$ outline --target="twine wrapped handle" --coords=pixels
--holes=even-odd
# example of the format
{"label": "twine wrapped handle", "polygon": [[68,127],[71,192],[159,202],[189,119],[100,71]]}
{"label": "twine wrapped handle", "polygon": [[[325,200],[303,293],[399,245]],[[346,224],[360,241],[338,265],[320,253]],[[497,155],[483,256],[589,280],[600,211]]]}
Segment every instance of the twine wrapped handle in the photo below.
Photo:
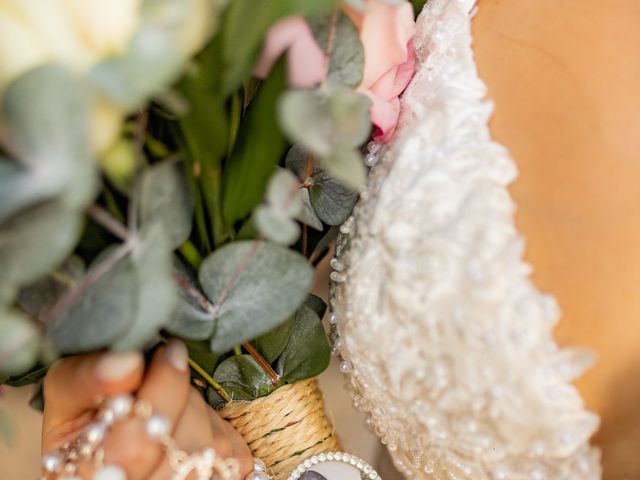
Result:
{"label": "twine wrapped handle", "polygon": [[265,462],[271,474],[278,480],[285,480],[291,471],[303,460],[321,452],[340,450],[340,446],[333,427],[327,418],[325,412],[323,398],[316,381],[306,380],[283,386],[268,396],[252,401],[242,401],[232,402],[223,407],[219,412],[244,438],[255,457],[260,458]]}

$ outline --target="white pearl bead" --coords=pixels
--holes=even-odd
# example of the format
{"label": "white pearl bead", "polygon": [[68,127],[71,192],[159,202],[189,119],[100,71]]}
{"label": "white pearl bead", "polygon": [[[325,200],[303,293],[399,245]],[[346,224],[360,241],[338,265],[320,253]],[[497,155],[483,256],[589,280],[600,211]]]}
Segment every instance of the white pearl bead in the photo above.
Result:
{"label": "white pearl bead", "polygon": [[352,367],[351,363],[347,360],[343,360],[339,365],[339,370],[343,373],[347,373],[351,371]]}
{"label": "white pearl bead", "polygon": [[120,467],[113,465],[105,465],[95,472],[94,475],[93,480],[126,480],[126,475],[124,471]]}
{"label": "white pearl bead", "polygon": [[60,454],[56,453],[47,453],[42,456],[42,469],[48,472],[52,473],[56,473],[60,471],[62,467],[62,458]]}
{"label": "white pearl bead", "polygon": [[254,458],[254,470],[258,472],[265,472],[268,470],[264,461],[258,458]]}
{"label": "white pearl bead", "polygon": [[170,429],[169,421],[165,416],[156,414],[152,416],[147,420],[146,427],[147,434],[152,438],[157,439],[161,438],[169,433]]}
{"label": "white pearl bead", "polygon": [[104,439],[107,429],[107,423],[102,421],[89,425],[85,432],[84,437],[89,444],[95,445],[100,443]]}
{"label": "white pearl bead", "polygon": [[124,417],[128,415],[131,411],[133,406],[133,397],[130,395],[121,395],[111,398],[108,402],[107,407],[113,412],[115,419],[119,419]]}
{"label": "white pearl bead", "polygon": [[377,163],[378,159],[377,155],[370,153],[364,157],[364,162],[366,166],[371,167],[372,167]]}
{"label": "white pearl bead", "polygon": [[331,313],[329,316],[329,323],[332,324],[336,324],[337,322],[337,317],[335,313]]}
{"label": "white pearl bead", "polygon": [[264,472],[259,471],[255,471],[250,473],[245,477],[245,480],[270,480],[270,478],[268,474]]}

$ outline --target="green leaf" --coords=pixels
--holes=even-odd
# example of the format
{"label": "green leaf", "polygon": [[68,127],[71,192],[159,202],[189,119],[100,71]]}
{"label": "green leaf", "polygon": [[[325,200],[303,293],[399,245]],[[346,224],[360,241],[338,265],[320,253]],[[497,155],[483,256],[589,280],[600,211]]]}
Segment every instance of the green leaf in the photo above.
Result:
{"label": "green leaf", "polygon": [[334,14],[325,15],[310,18],[309,22],[318,44],[324,48],[328,43],[330,31],[333,36],[332,47],[329,53],[329,66],[326,86],[344,86],[356,88],[362,81],[365,62],[364,51],[357,28],[349,18],[340,10]]}
{"label": "green leaf", "polygon": [[158,334],[159,330],[167,324],[177,301],[177,291],[172,275],[172,255],[166,234],[160,225],[156,225],[143,232],[142,237],[131,254],[131,260],[137,288],[136,310],[127,331],[111,347],[115,350],[131,350],[143,347]]}
{"label": "green leaf", "polygon": [[110,101],[128,110],[133,110],[153,95],[159,93],[168,85],[176,79],[184,60],[182,53],[170,34],[163,28],[148,24],[138,29],[129,44],[128,50],[119,56],[106,59],[94,67],[89,74],[90,80]]}
{"label": "green leaf", "polygon": [[[120,339],[127,331],[137,313],[138,287],[135,266],[129,257],[118,260],[111,268],[94,283],[90,284],[68,310],[49,322],[46,334],[61,353],[76,353],[90,351],[108,347]],[[110,262],[110,258],[105,258],[99,265],[101,269],[105,267],[105,262]]]}
{"label": "green leaf", "polygon": [[37,360],[40,350],[40,333],[31,320],[26,316],[16,311],[4,311],[0,313],[0,375],[7,375],[21,373],[31,368]]}
{"label": "green leaf", "polygon": [[263,84],[249,108],[247,115],[241,124],[237,141],[224,173],[223,214],[227,226],[231,227],[237,221],[247,216],[251,211],[263,198],[268,180],[281,158],[286,146],[283,136],[274,119],[277,113],[277,100],[285,85],[284,67],[280,63]]}
{"label": "green leaf", "polygon": [[[50,197],[56,193],[61,195],[64,206],[68,208],[82,208],[94,196],[97,186],[97,172],[88,145],[88,95],[86,85],[77,77],[61,66],[47,65],[29,71],[20,76],[9,85],[3,97],[2,113],[7,124],[11,141],[16,151],[20,152],[21,170],[29,174],[28,178],[23,177],[15,170],[10,174],[10,168],[5,165],[0,171],[4,178],[6,174],[18,182],[2,196],[1,209],[4,217],[18,206],[23,208]],[[13,209],[5,205],[5,196],[13,199]],[[0,187],[10,186],[3,178]],[[17,189],[22,190],[16,199]]]}
{"label": "green leaf", "polygon": [[169,246],[174,249],[178,247],[188,239],[192,228],[193,208],[193,197],[189,189],[184,171],[181,165],[176,162],[165,161],[146,169],[141,179],[141,196],[140,200],[141,218],[143,225],[149,223],[158,223],[164,228],[168,236]]}
{"label": "green leaf", "polygon": [[84,276],[85,270],[84,262],[78,256],[71,256],[58,268],[55,274],[51,274],[35,283],[28,286],[19,291],[18,302],[21,308],[30,315],[36,317],[42,312],[53,305],[72,285],[76,283]]}
{"label": "green leaf", "polygon": [[45,412],[44,411],[44,395],[43,384],[41,381],[35,392],[29,400],[28,405],[33,409],[41,413]]}
{"label": "green leaf", "polygon": [[36,383],[41,381],[46,375],[49,369],[49,366],[43,366],[38,364],[26,373],[22,373],[18,375],[13,375],[7,379],[4,383],[11,386],[18,387],[24,386]]}
{"label": "green leaf", "polygon": [[291,336],[287,345],[278,360],[277,372],[285,383],[291,383],[305,379],[312,378],[323,372],[328,366],[330,359],[330,348],[320,319],[313,309],[305,305],[297,311]]}
{"label": "green leaf", "polygon": [[344,88],[333,89],[328,95],[319,91],[303,90],[290,91],[283,95],[280,102],[279,115],[281,126],[290,139],[317,156],[330,173],[353,188],[357,188],[364,183],[366,172],[356,148],[368,138],[371,127],[369,112],[370,100],[365,96]]}
{"label": "green leaf", "polygon": [[[197,280],[182,262],[176,260],[174,264],[178,282],[182,286],[179,290],[179,297],[178,302],[169,322],[166,327],[167,332],[185,339],[198,340],[204,340],[210,338],[215,327],[215,321],[214,312],[210,301],[202,290]],[[201,299],[200,303],[194,295]],[[192,292],[190,295],[188,291]]]}
{"label": "green leaf", "polygon": [[310,293],[305,301],[305,305],[312,309],[317,315],[321,319],[323,318],[327,308],[327,305],[323,299],[315,295]]}
{"label": "green leaf", "polygon": [[282,322],[302,304],[311,285],[313,274],[313,269],[304,257],[298,253],[272,243],[256,241],[241,241],[229,244],[217,250],[203,262],[199,274],[200,283],[207,295],[216,305],[216,329],[211,341],[212,349],[217,352],[227,351],[234,346],[268,332]]}
{"label": "green leaf", "polygon": [[252,400],[269,394],[275,389],[270,379],[254,359],[249,355],[245,354],[231,357],[223,361],[217,368],[214,374],[214,378],[224,389],[231,396],[232,400]]}
{"label": "green leaf", "polygon": [[300,235],[299,225],[291,219],[301,212],[302,206],[301,199],[298,193],[300,186],[296,177],[289,170],[278,168],[271,177],[267,189],[265,203],[258,206],[254,212],[254,221],[258,231],[268,239],[276,243],[287,245],[294,243]]}
{"label": "green leaf", "polygon": [[[366,171],[360,153],[355,149],[347,147],[338,147],[332,153],[321,158],[322,165],[332,175],[339,180],[352,188],[356,189],[363,185],[366,180]],[[331,214],[325,210],[322,214]],[[337,212],[340,216],[344,211]],[[324,206],[330,206],[325,204]]]}
{"label": "green leaf", "polygon": [[309,189],[305,188],[299,190],[299,194],[302,204],[302,209],[296,218],[303,223],[321,232],[322,232],[324,228],[322,222],[318,216],[315,212],[311,202],[310,194],[309,193]]}
{"label": "green leaf", "polygon": [[14,217],[0,226],[0,285],[15,285],[22,286],[36,281],[43,275],[62,262],[72,251],[79,237],[83,223],[83,218],[81,212],[68,209],[59,202],[51,202],[34,206]]}
{"label": "green leaf", "polygon": [[[315,215],[327,225],[339,225],[349,216],[357,200],[358,196],[356,192],[339,181],[316,163],[311,178],[303,178],[304,183],[310,184],[308,191],[309,201]],[[299,145],[293,145],[287,154],[285,161],[286,166],[301,177],[305,175],[306,164],[309,153]],[[305,220],[308,225],[316,227]]]}
{"label": "green leaf", "polygon": [[189,357],[204,370],[210,375],[212,375],[218,363],[220,357],[216,353],[212,352],[208,341],[184,340],[189,353]]}
{"label": "green leaf", "polygon": [[256,338],[255,343],[256,347],[262,356],[270,363],[274,362],[280,355],[286,346],[290,338],[294,322],[294,318],[292,317],[271,331],[266,334]]}
{"label": "green leaf", "polygon": [[253,0],[235,0],[229,5],[222,29],[223,59],[225,67],[224,76],[224,90],[226,94],[232,93],[248,78],[261,50],[263,42],[268,30],[277,20],[290,15],[315,15],[328,12],[336,6],[336,0],[262,0],[257,2]]}

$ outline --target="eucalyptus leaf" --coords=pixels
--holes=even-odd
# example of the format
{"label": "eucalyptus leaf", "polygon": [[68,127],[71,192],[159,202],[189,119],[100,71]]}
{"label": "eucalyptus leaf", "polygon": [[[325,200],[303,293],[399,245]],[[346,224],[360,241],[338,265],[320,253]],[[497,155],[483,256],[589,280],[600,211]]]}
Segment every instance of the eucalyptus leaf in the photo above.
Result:
{"label": "eucalyptus leaf", "polygon": [[312,309],[321,320],[323,318],[327,308],[327,305],[323,299],[316,295],[310,293],[305,301],[305,305]]}
{"label": "eucalyptus leaf", "polygon": [[31,368],[37,360],[40,349],[40,332],[29,318],[18,311],[0,311],[0,375],[7,375],[21,373]]}
{"label": "eucalyptus leaf", "polygon": [[[366,171],[360,154],[356,149],[348,147],[339,147],[330,154],[321,158],[322,166],[333,176],[345,184],[354,189],[358,188],[363,185],[366,179]],[[322,214],[331,214],[325,210]],[[327,206],[326,202],[322,207]],[[344,211],[338,212],[340,215]]]}
{"label": "eucalyptus leaf", "polygon": [[280,355],[286,346],[290,338],[294,322],[294,318],[292,317],[268,333],[257,338],[254,343],[260,354],[270,363],[274,362]]}
{"label": "eucalyptus leaf", "polygon": [[79,237],[83,223],[83,217],[80,211],[70,210],[59,202],[47,202],[25,210],[0,226],[0,285],[13,285],[22,286],[34,282],[62,262],[72,251]]}
{"label": "eucalyptus leaf", "polygon": [[93,84],[112,102],[128,110],[135,108],[151,96],[160,92],[170,83],[176,79],[184,60],[178,45],[167,30],[155,25],[147,24],[138,29],[129,44],[128,50],[119,56],[108,58],[97,65],[91,70],[89,77]]}
{"label": "eucalyptus leaf", "polygon": [[[312,184],[309,190],[310,202],[314,211],[323,222],[329,225],[339,225],[343,223],[351,213],[358,198],[357,192],[350,188],[322,169],[318,169],[313,175]],[[354,173],[353,178],[361,178],[359,173]]]}
{"label": "eucalyptus leaf", "polygon": [[[137,313],[139,293],[135,266],[129,257],[120,258],[112,266],[105,265],[114,257],[107,257],[89,271],[88,276],[96,268],[104,268],[106,272],[93,283],[87,286],[77,300],[64,312],[48,323],[47,336],[61,353],[79,353],[109,347],[122,337],[134,320]],[[111,255],[120,252],[112,251]]]}
{"label": "eucalyptus leaf", "polygon": [[365,62],[364,51],[357,28],[343,11],[337,11],[333,13],[309,18],[309,22],[318,44],[324,48],[329,42],[330,35],[332,36],[331,49],[329,53],[329,65],[327,78],[325,83],[329,86],[344,86],[356,88],[362,81]]}
{"label": "eucalyptus leaf", "polygon": [[258,231],[267,239],[275,243],[283,245],[290,245],[296,241],[300,234],[300,229],[298,224],[287,216],[269,206],[263,205],[259,205],[254,212],[253,221]]}
{"label": "eucalyptus leaf", "polygon": [[289,217],[293,217],[299,213],[301,207],[300,202],[296,194],[300,187],[299,182],[294,174],[289,170],[282,168],[278,168],[271,177],[268,184],[266,196],[266,203],[283,216]]}
{"label": "eucalyptus leaf", "polygon": [[335,88],[330,91],[327,104],[327,108],[334,125],[335,132],[334,145],[358,147],[364,143],[369,137],[371,130],[371,120],[370,115],[371,101],[366,95],[359,93],[347,88]]}
{"label": "eucalyptus leaf", "polygon": [[128,329],[111,347],[115,350],[131,350],[143,347],[158,334],[159,330],[167,324],[177,300],[177,291],[172,275],[172,253],[166,233],[160,225],[156,225],[143,232],[142,237],[132,251],[131,258],[137,289],[136,310]]}
{"label": "eucalyptus leaf", "polygon": [[220,384],[233,400],[252,400],[269,394],[275,389],[270,379],[254,359],[249,355],[244,354],[230,357],[219,364],[214,374],[214,379]]}
{"label": "eucalyptus leaf", "polygon": [[299,194],[302,204],[302,208],[300,212],[296,218],[303,223],[321,232],[324,228],[322,222],[319,217],[316,213],[312,205],[309,189],[305,188],[299,190]]}
{"label": "eucalyptus leaf", "polygon": [[36,317],[43,311],[53,305],[59,298],[65,292],[82,278],[85,272],[84,262],[78,256],[71,256],[53,273],[33,284],[20,290],[18,297],[18,302],[21,308],[27,313]]}
{"label": "eucalyptus leaf", "polygon": [[171,161],[165,161],[146,169],[142,177],[140,205],[142,223],[157,223],[163,226],[168,236],[170,248],[177,248],[188,239],[191,232],[194,204],[185,173],[182,167],[179,163]]}
{"label": "eucalyptus leaf", "polygon": [[[26,207],[59,193],[66,208],[82,208],[94,196],[97,186],[97,171],[88,145],[88,88],[79,78],[61,66],[45,65],[31,70],[15,79],[7,88],[3,96],[2,111],[13,146],[19,152],[22,170],[29,173],[29,177],[18,178],[16,170],[12,175],[17,184],[11,186],[5,180],[0,185],[10,189],[1,195],[2,200],[0,210],[5,216],[13,209],[5,204],[6,199],[13,198],[14,206]],[[10,172],[6,165],[0,171],[3,177]],[[21,192],[16,199],[17,188]]]}
{"label": "eucalyptus leaf", "polygon": [[305,379],[312,378],[318,375],[326,369],[330,360],[330,348],[320,319],[314,310],[307,305],[303,305],[296,313],[292,334],[287,345],[278,360],[277,367],[277,372],[285,383],[291,383]]}
{"label": "eucalyptus leaf", "polygon": [[327,107],[327,97],[315,90],[291,90],[286,92],[281,96],[279,104],[279,119],[281,127],[290,140],[301,145],[314,154],[319,155],[329,155],[333,149],[335,126]]}
{"label": "eucalyptus leaf", "polygon": [[183,263],[175,258],[174,265],[174,273],[181,288],[178,289],[179,297],[174,311],[166,327],[167,332],[186,339],[197,340],[205,340],[210,338],[215,327],[214,311],[211,303],[202,290],[198,281]]}
{"label": "eucalyptus leaf", "polygon": [[34,393],[30,399],[28,403],[31,408],[41,413],[45,412],[44,411],[44,405],[45,401],[44,396],[43,382],[40,382]]}
{"label": "eucalyptus leaf", "polygon": [[217,250],[203,261],[199,274],[200,282],[206,294],[215,303],[217,321],[215,333],[211,340],[212,349],[217,352],[223,352],[245,341],[266,333],[282,322],[301,305],[311,284],[313,276],[313,269],[302,255],[286,248],[268,242],[254,241],[242,241],[229,244]]}
{"label": "eucalyptus leaf", "polygon": [[226,401],[220,396],[216,390],[209,386],[206,388],[206,392],[205,396],[207,404],[216,410],[222,407],[226,404]]}

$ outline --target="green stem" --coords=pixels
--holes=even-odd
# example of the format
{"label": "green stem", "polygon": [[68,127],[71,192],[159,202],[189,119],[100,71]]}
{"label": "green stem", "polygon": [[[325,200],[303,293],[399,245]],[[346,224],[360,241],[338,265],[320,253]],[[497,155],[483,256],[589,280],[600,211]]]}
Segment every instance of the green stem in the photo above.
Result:
{"label": "green stem", "polygon": [[235,355],[238,356],[242,355],[242,351],[241,346],[237,345],[236,345],[233,350]]}
{"label": "green stem", "polygon": [[190,358],[189,359],[189,363],[190,367],[204,379],[206,383],[210,385],[220,396],[225,402],[229,402],[232,400],[228,394],[219,383],[214,380],[203,368]]}
{"label": "green stem", "polygon": [[191,241],[187,240],[185,243],[180,246],[179,251],[187,261],[194,269],[198,270],[202,262],[202,257],[196,248]]}
{"label": "green stem", "polygon": [[199,181],[207,207],[211,222],[213,231],[213,239],[214,247],[221,245],[228,236],[225,227],[223,219],[221,198],[222,194],[221,185],[221,172],[219,168],[211,165],[203,165],[203,174],[200,178]]}

